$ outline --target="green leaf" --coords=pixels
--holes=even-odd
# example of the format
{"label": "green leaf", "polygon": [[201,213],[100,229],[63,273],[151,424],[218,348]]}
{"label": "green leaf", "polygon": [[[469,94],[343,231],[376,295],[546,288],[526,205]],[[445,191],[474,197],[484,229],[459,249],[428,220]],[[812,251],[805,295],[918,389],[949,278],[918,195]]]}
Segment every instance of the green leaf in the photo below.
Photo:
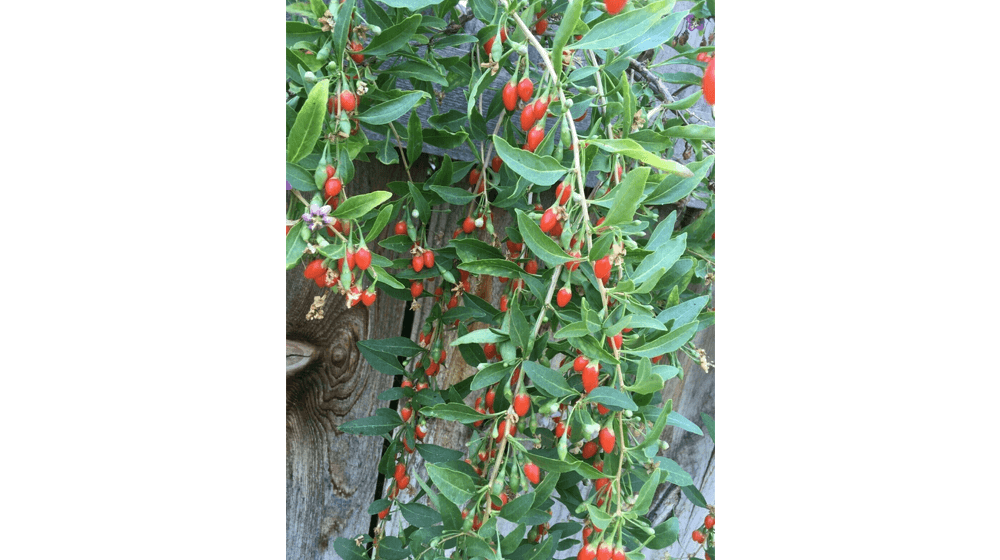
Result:
{"label": "green leaf", "polygon": [[466,502],[473,497],[475,487],[472,478],[464,473],[432,463],[427,463],[425,466],[428,474],[442,494],[450,501],[454,504],[460,507]]}
{"label": "green leaf", "polygon": [[593,389],[588,396],[588,400],[603,404],[612,410],[629,409],[627,410],[638,411],[638,406],[628,396],[617,389],[611,387],[602,386]]}
{"label": "green leaf", "polygon": [[[365,236],[365,239],[370,240],[377,238],[388,223],[394,211],[392,205],[386,205],[388,206],[383,206],[370,229]],[[378,256],[373,253],[373,257]]]}
{"label": "green leaf", "polygon": [[474,377],[470,386],[470,390],[475,391],[493,385],[512,373],[515,366],[511,365],[506,365],[502,362],[496,362],[479,371]]}
{"label": "green leaf", "polygon": [[412,526],[419,527],[430,527],[442,521],[441,515],[435,510],[425,505],[413,503],[405,503],[400,505],[400,509],[403,516]]}
{"label": "green leaf", "polygon": [[369,44],[362,51],[365,55],[377,56],[381,57],[385,55],[393,52],[404,46],[415,33],[421,22],[422,16],[419,14],[414,14],[399,23],[383,30],[381,34],[373,38]]}
{"label": "green leaf", "polygon": [[584,321],[577,321],[567,325],[558,330],[553,336],[557,339],[585,336],[589,333],[588,327]]}
{"label": "green leaf", "polygon": [[676,412],[670,412],[667,418],[667,425],[674,426],[699,435],[704,435],[701,429],[695,424],[682,415]]}
{"label": "green leaf", "polygon": [[[390,434],[394,428],[403,424],[402,419],[394,411],[387,409],[377,409],[375,416],[348,421],[339,426],[339,430],[344,432],[370,436]],[[388,414],[381,412],[386,410]]]}
{"label": "green leaf", "polygon": [[519,348],[523,349],[524,356],[530,351],[531,339],[530,327],[525,316],[521,310],[519,299],[515,298],[511,303],[509,309],[511,341]]}
{"label": "green leaf", "polygon": [[703,94],[702,90],[699,89],[694,93],[686,97],[671,103],[664,104],[662,108],[672,110],[683,110],[691,107],[701,98]]}
{"label": "green leaf", "polygon": [[659,245],[653,253],[646,256],[642,261],[630,278],[636,284],[640,284],[659,270],[670,269],[683,253],[686,247],[686,242],[687,234],[682,232],[679,236]]}
{"label": "green leaf", "polygon": [[400,364],[396,356],[368,348],[359,344],[358,348],[371,367],[384,374],[391,375],[405,375],[406,372]]}
{"label": "green leaf", "polygon": [[345,2],[336,9],[329,9],[333,13],[335,22],[333,32],[333,46],[331,50],[332,63],[340,64],[340,53],[344,53],[350,28],[351,28],[352,14],[355,6],[355,2]]}
{"label": "green leaf", "polygon": [[617,153],[643,162],[658,169],[690,178],[692,172],[683,165],[675,161],[663,159],[647,151],[636,141],[629,139],[588,139],[589,144],[596,145],[605,151],[613,154]]}
{"label": "green leaf", "polygon": [[530,491],[510,501],[503,506],[499,514],[503,518],[516,523],[531,509],[534,497]]}
{"label": "green leaf", "polygon": [[383,3],[392,8],[404,8],[414,12],[421,10],[426,7],[439,4],[443,0],[384,0]]}
{"label": "green leaf", "polygon": [[612,520],[612,517],[601,509],[592,504],[587,504],[587,508],[590,514],[590,518],[595,526],[603,531],[609,526]]}
{"label": "green leaf", "polygon": [[531,182],[540,185],[551,185],[569,172],[554,158],[550,156],[540,156],[522,149],[511,147],[501,136],[493,135],[493,140],[497,153],[503,161],[513,172]]}
{"label": "green leaf", "polygon": [[299,166],[291,163],[286,163],[286,180],[291,184],[292,188],[303,192],[307,192],[316,190],[315,182],[312,176],[305,170]]}
{"label": "green leaf", "polygon": [[502,259],[485,259],[480,261],[464,262],[459,264],[458,268],[477,275],[483,274],[491,276],[514,278],[519,277],[522,269],[512,262]]}
{"label": "green leaf", "polygon": [[520,232],[529,249],[549,266],[554,267],[565,263],[573,259],[551,238],[543,232],[537,224],[519,209],[516,209],[517,221]]}
{"label": "green leaf", "polygon": [[298,263],[302,256],[307,244],[302,238],[302,230],[306,227],[304,222],[300,221],[291,228],[286,236],[286,271],[294,268]]}
{"label": "green leaf", "polygon": [[[435,185],[427,185],[431,190],[439,195],[448,203],[454,205],[463,205],[472,201],[476,195],[463,189],[445,186]],[[414,116],[416,113],[412,113]]]}
{"label": "green leaf", "polygon": [[663,133],[669,137],[689,139],[715,141],[715,127],[700,125],[683,125],[667,128]]}
{"label": "green leaf", "polygon": [[[644,448],[653,443],[658,441],[661,434],[666,425],[667,418],[672,409],[672,399],[668,399],[662,409],[658,409],[658,414],[653,426],[646,434],[643,440],[637,448]],[[644,418],[648,418],[649,414],[644,411]]]}
{"label": "green leaf", "polygon": [[416,111],[410,113],[407,128],[407,153],[408,161],[415,162],[422,152],[423,138],[421,124],[421,120]]}
{"label": "green leaf", "polygon": [[702,419],[709,436],[710,436],[714,443],[715,441],[715,437],[714,433],[715,429],[715,422],[713,418],[706,413],[702,412],[700,415]]}
{"label": "green leaf", "polygon": [[659,482],[659,473],[655,471],[643,485],[639,492],[632,510],[639,515],[643,515],[648,512],[653,497]]}
{"label": "green leaf", "polygon": [[550,396],[558,398],[568,396],[572,396],[579,393],[570,388],[564,377],[560,372],[531,361],[526,361],[522,363],[522,368],[537,388]]}
{"label": "green leaf", "polygon": [[291,163],[296,163],[312,152],[322,128],[329,91],[329,79],[324,79],[317,83],[311,90],[288,135],[286,143],[286,162]]}
{"label": "green leaf", "polygon": [[707,510],[708,504],[704,497],[698,489],[693,484],[680,487],[687,498],[694,504],[699,507],[706,508]]}
{"label": "green leaf", "polygon": [[369,193],[352,196],[345,201],[334,211],[332,215],[337,218],[343,220],[355,220],[363,216],[380,204],[391,198],[392,193],[388,191],[375,191]]}
{"label": "green leaf", "polygon": [[650,171],[649,167],[639,167],[629,172],[615,189],[613,203],[605,218],[604,226],[611,226],[631,222],[643,197],[644,187]]}
{"label": "green leaf", "polygon": [[556,472],[549,472],[544,475],[540,483],[534,490],[534,502],[532,506],[534,508],[541,508],[542,503],[547,499],[554,489],[560,477],[560,473]]}
{"label": "green leaf", "polygon": [[499,334],[494,332],[490,329],[478,329],[460,337],[450,343],[451,346],[457,346],[463,344],[482,344],[490,342],[497,343],[508,339],[507,334]]}
{"label": "green leaf", "polygon": [[477,239],[471,238],[463,239],[452,239],[449,244],[454,247],[460,259],[464,262],[470,262],[478,260],[492,259],[505,260],[501,252],[496,248]]}
{"label": "green leaf", "polygon": [[417,443],[417,453],[429,463],[443,463],[446,461],[462,461],[462,452],[451,449],[430,443]]}
{"label": "green leaf", "polygon": [[364,549],[355,544],[354,540],[341,537],[339,537],[334,540],[334,549],[341,559],[346,560],[367,560],[367,556]]}
{"label": "green leaf", "polygon": [[[549,473],[549,477],[553,474],[569,472],[574,470],[574,465],[572,461],[569,461],[570,456],[567,456],[567,461],[559,460],[556,456],[551,457],[540,454],[541,450],[524,453],[526,456],[543,470]],[[556,450],[551,450],[553,454]]]}
{"label": "green leaf", "polygon": [[688,341],[696,332],[698,325],[698,321],[693,321],[660,336],[635,349],[626,348],[622,350],[626,353],[638,356],[652,358],[670,352],[676,351]]}
{"label": "green leaf", "polygon": [[325,12],[327,11],[327,7],[326,3],[322,0],[310,0],[310,7],[313,14],[317,19],[324,16]]}
{"label": "green leaf", "polygon": [[692,485],[693,481],[690,475],[674,461],[663,457],[657,456],[652,460],[659,463],[658,467],[666,474],[666,481],[679,486],[685,486]]}
{"label": "green leaf", "polygon": [[402,337],[395,337],[386,339],[359,341],[356,344],[361,348],[367,348],[370,350],[395,356],[412,357],[424,349],[408,338]]}
{"label": "green leaf", "polygon": [[572,49],[585,49],[596,50],[618,48],[641,36],[644,32],[660,19],[661,15],[672,8],[674,2],[671,0],[652,3],[643,8],[608,18],[596,24],[578,41],[572,45]]}
{"label": "green leaf", "polygon": [[466,424],[472,423],[476,421],[488,418],[488,416],[477,412],[471,407],[463,403],[451,402],[450,403],[440,404],[429,407],[425,407],[421,409],[421,413],[426,415],[443,419],[443,420],[456,421]]}
{"label": "green leaf", "polygon": [[555,83],[559,83],[559,81],[563,67],[562,60],[562,54],[565,46],[571,37],[576,26],[580,19],[584,0],[570,0],[564,12],[559,26],[556,32],[550,52],[552,53],[552,61],[556,76]]}
{"label": "green leaf", "polygon": [[427,94],[421,91],[417,91],[407,93],[397,98],[381,103],[370,108],[357,116],[359,120],[368,124],[377,125],[382,125],[387,124],[396,120],[421,102]]}
{"label": "green leaf", "polygon": [[672,517],[655,528],[655,537],[650,541],[645,544],[646,548],[653,550],[659,550],[668,547],[677,541],[679,532],[679,521],[677,517]]}
{"label": "green leaf", "polygon": [[711,155],[700,161],[692,163],[688,166],[694,175],[690,177],[681,177],[674,175],[667,176],[652,190],[646,203],[652,205],[671,204],[679,201],[695,190],[709,172],[715,160],[715,156]]}
{"label": "green leaf", "polygon": [[369,268],[369,272],[377,276],[378,282],[390,287],[395,288],[400,290],[405,289],[404,285],[397,280],[386,271],[373,263]]}
{"label": "green leaf", "polygon": [[701,311],[710,300],[710,296],[701,296],[668,308],[664,310],[656,317],[657,321],[666,324],[672,320],[674,325],[684,325],[696,319]]}

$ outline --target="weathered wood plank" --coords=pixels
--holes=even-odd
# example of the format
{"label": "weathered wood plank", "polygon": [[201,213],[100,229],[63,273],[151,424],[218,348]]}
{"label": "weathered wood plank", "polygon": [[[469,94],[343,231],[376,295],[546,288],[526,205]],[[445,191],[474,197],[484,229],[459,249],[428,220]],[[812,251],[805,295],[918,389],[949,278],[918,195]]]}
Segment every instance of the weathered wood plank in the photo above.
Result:
{"label": "weathered wood plank", "polygon": [[[376,464],[382,453],[382,439],[343,433],[337,427],[348,420],[371,416],[381,404],[376,395],[392,386],[392,378],[372,370],[356,348],[356,341],[398,336],[405,303],[383,295],[369,309],[361,305],[346,310],[344,299],[304,278],[302,264],[286,274],[286,336],[289,349],[288,360],[297,369],[291,374],[286,374],[286,554],[289,559],[337,559],[331,544],[335,537],[368,532],[371,518],[365,511],[374,498],[377,481]],[[346,187],[353,195],[380,189],[389,181],[405,180],[405,169],[372,163],[356,162],[356,178]],[[305,318],[316,297],[328,293],[322,319],[309,321]],[[413,172],[426,172],[425,162],[421,160]],[[303,365],[298,365],[308,350],[312,360]]]}

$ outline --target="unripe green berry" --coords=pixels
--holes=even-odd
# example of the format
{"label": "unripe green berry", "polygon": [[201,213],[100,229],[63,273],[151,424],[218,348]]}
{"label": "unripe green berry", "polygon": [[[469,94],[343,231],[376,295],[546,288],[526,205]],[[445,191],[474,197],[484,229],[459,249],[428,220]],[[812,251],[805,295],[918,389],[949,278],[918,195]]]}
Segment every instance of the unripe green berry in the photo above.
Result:
{"label": "unripe green berry", "polygon": [[369,25],[369,28],[374,36],[378,36],[380,35],[382,31],[380,27],[376,25]]}
{"label": "unripe green berry", "polygon": [[306,71],[303,75],[303,78],[305,82],[310,83],[315,83],[316,81],[316,77],[314,73],[310,71]]}

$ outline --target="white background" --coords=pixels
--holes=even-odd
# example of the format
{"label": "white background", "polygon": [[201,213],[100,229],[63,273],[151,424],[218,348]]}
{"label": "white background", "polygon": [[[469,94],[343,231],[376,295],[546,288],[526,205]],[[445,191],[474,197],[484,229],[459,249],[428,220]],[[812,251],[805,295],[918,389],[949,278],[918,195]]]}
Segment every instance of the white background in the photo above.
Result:
{"label": "white background", "polygon": [[[281,558],[284,553],[284,388],[283,151],[283,5],[181,1],[166,3],[61,2],[4,4],[0,16],[4,76],[0,108],[4,282],[0,303],[0,435],[2,458],[0,558]],[[991,25],[1000,13],[994,4],[720,2],[718,6],[718,278],[723,296],[718,303],[718,536],[723,558],[910,558],[975,557],[992,544],[980,541],[996,523],[995,431],[997,274],[995,49]]]}

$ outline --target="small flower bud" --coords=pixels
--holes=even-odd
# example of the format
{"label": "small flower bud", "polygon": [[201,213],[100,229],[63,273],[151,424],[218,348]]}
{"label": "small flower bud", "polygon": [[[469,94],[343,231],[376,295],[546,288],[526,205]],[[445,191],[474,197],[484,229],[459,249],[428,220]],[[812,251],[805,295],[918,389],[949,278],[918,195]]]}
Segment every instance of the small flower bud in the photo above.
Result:
{"label": "small flower bud", "polygon": [[[369,25],[370,30],[374,36],[378,36],[380,35],[382,31],[380,27],[376,25]],[[437,545],[432,545],[432,547],[436,546]]]}
{"label": "small flower bud", "polygon": [[315,83],[316,81],[316,77],[314,73],[310,71],[306,71],[303,75],[303,79],[308,83]]}

